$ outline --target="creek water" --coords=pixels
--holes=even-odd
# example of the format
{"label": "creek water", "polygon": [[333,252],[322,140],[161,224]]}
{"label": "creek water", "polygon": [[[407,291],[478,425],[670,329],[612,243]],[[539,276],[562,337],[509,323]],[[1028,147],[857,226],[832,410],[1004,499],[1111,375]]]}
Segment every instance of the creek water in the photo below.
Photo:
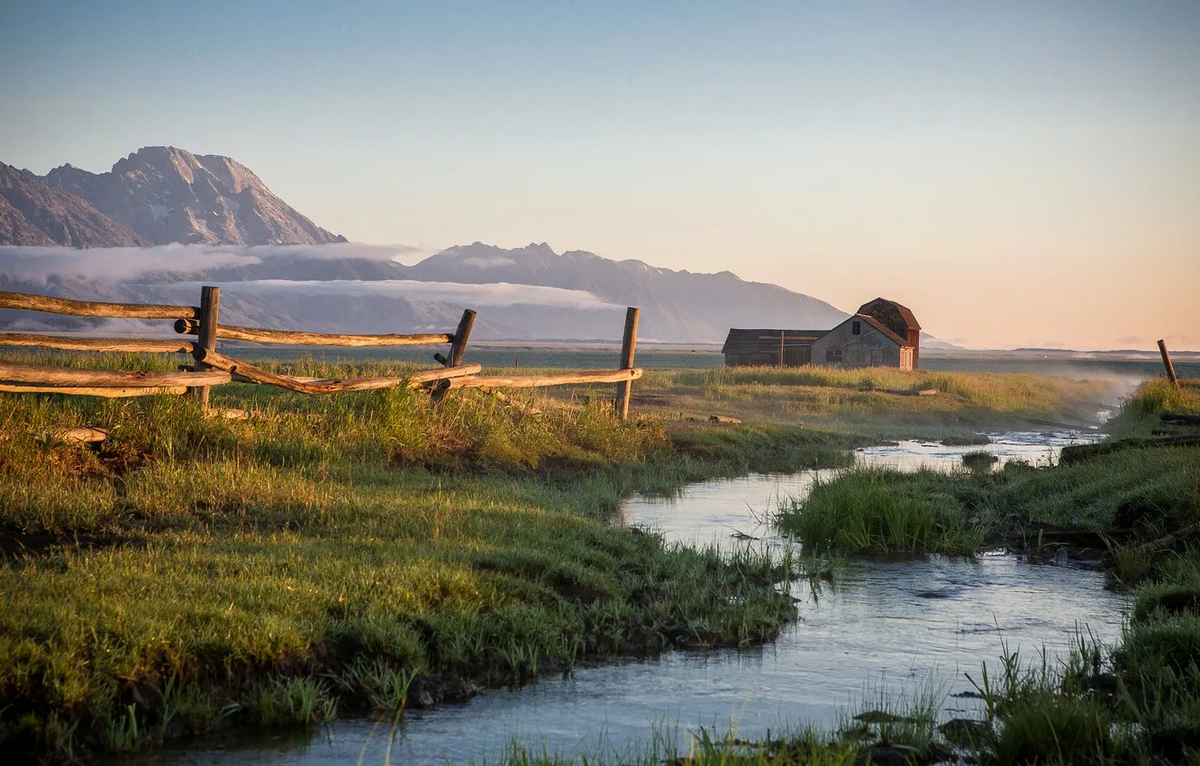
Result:
{"label": "creek water", "polygon": [[[1106,590],[1100,572],[1031,563],[1013,554],[986,554],[971,558],[932,557],[853,561],[815,591],[807,581],[791,585],[801,618],[774,643],[748,650],[672,651],[659,657],[577,668],[569,678],[551,677],[519,689],[489,690],[467,703],[407,712],[392,739],[392,721],[344,720],[306,732],[207,739],[192,745],[174,745],[126,763],[185,764],[278,764],[391,763],[499,762],[510,743],[569,754],[622,753],[656,735],[686,741],[700,726],[750,737],[797,726],[836,727],[854,712],[936,694],[943,719],[973,714],[979,703],[953,694],[975,690],[967,674],[978,679],[982,662],[995,674],[1003,651],[1018,650],[1025,661],[1058,663],[1082,635],[1112,645],[1130,605],[1127,598]],[[789,475],[759,475],[692,485],[674,499],[631,498],[622,509],[624,523],[658,530],[669,540],[691,544],[748,545],[783,550],[792,543],[774,536],[767,520],[781,499],[802,496],[815,480],[834,475],[829,471],[807,471]],[[1004,433],[984,447],[948,447],[923,441],[859,450],[856,462],[909,469],[957,467],[963,453],[983,449],[1004,460],[1051,461],[1064,444],[1096,437],[1077,433]]]}

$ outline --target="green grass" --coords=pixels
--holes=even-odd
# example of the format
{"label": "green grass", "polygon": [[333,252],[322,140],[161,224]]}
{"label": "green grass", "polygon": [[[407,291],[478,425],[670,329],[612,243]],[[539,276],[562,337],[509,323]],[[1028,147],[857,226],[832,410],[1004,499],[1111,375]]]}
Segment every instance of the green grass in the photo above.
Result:
{"label": "green grass", "polygon": [[970,552],[988,544],[1005,542],[1037,548],[1039,531],[1046,526],[1125,537],[1131,527],[1149,539],[1200,520],[1200,457],[1194,448],[1124,451],[1076,465],[1039,469],[1014,463],[995,473],[919,471],[908,473],[876,468],[853,469],[815,488],[805,500],[785,502],[777,518],[778,525],[806,545],[843,552],[914,551]]}
{"label": "green grass", "polygon": [[[590,657],[662,651],[666,647],[742,646],[769,640],[796,614],[792,601],[771,586],[775,565],[765,553],[724,554],[665,545],[660,538],[608,524],[623,497],[634,491],[670,494],[690,481],[762,468],[780,470],[844,464],[859,438],[794,426],[753,424],[715,429],[643,418],[617,422],[605,397],[532,417],[475,391],[452,396],[435,410],[420,393],[393,390],[311,398],[262,387],[232,385],[213,389],[213,406],[251,410],[247,421],[204,416],[192,398],[101,399],[0,395],[0,589],[8,600],[0,616],[0,752],[66,761],[230,726],[262,727],[320,721],[349,710],[394,707],[441,698],[446,674],[480,685],[522,683]],[[112,437],[93,448],[59,442],[46,434],[75,424],[112,428]],[[92,357],[94,367],[150,368],[142,356]],[[381,373],[380,366],[355,371],[312,364],[311,374]],[[73,364],[83,355],[50,355]]]}
{"label": "green grass", "polygon": [[[887,439],[916,436],[978,444],[977,429],[1027,427],[1030,419],[1093,421],[1101,403],[1113,397],[1108,383],[1014,374],[905,371],[882,368],[869,369],[742,367],[710,370],[650,370],[635,386],[635,402],[640,410],[660,415],[665,419],[727,415],[749,420],[777,422],[804,422]],[[899,396],[888,391],[917,391],[939,389],[936,396]]]}
{"label": "green grass", "polygon": [[[1110,650],[1081,643],[1072,661],[1064,668],[1023,668],[1016,654],[1005,656],[999,676],[980,675],[978,684],[989,709],[973,756],[982,764],[1193,763],[1200,754],[1200,547],[1188,531],[1200,521],[1200,450],[1190,448],[1121,450],[1069,465],[1038,469],[1013,463],[998,472],[908,473],[877,469],[853,470],[817,487],[806,500],[783,507],[777,523],[813,550],[838,552],[929,551],[965,552],[1002,541],[1036,552],[1049,545],[1042,536],[1060,528],[1091,533],[1107,545],[1107,564],[1116,586],[1135,588],[1135,608],[1118,646]],[[1161,411],[1200,412],[1200,390],[1188,384],[1177,390],[1161,381],[1151,381],[1125,402],[1110,430],[1125,437],[1144,436],[1158,426]],[[1165,549],[1156,540],[1174,540]]]}
{"label": "green grass", "polygon": [[971,553],[983,544],[983,530],[966,520],[961,512],[923,496],[918,492],[897,491],[892,479],[903,475],[875,469],[855,469],[830,482],[816,484],[806,499],[785,501],[776,522],[781,529],[799,539],[807,551],[813,553],[846,552],[882,553],[889,552],[926,552]]}
{"label": "green grass", "polygon": [[[771,640],[796,613],[792,601],[770,586],[776,572],[767,554],[686,549],[609,523],[623,497],[634,491],[670,495],[689,481],[759,471],[845,466],[851,449],[882,433],[969,436],[977,424],[1055,411],[1096,394],[1092,386],[1009,376],[896,376],[896,372],[783,371],[735,371],[650,374],[634,391],[664,397],[665,404],[634,407],[640,415],[622,424],[610,414],[611,385],[517,393],[518,400],[546,411],[537,418],[473,390],[457,393],[435,410],[421,393],[393,390],[314,398],[244,384],[213,388],[213,406],[250,410],[247,421],[205,417],[191,398],[102,399],[0,395],[0,590],[9,598],[0,616],[0,752],[61,763],[230,726],[262,727],[317,722],[350,710],[397,709],[463,693],[448,677],[483,685],[527,682],[590,657],[659,651],[667,647],[741,646]],[[922,518],[864,516],[864,540],[897,540],[914,551],[938,544],[946,519],[918,497]],[[8,359],[106,368],[172,369],[178,360],[160,356],[5,352]],[[323,378],[404,373],[406,365],[302,360],[287,365],[260,362],[271,369]],[[745,424],[713,426],[660,415],[694,404],[704,416],[734,401],[751,413]],[[62,444],[46,434],[77,424],[112,428],[112,437],[95,447]],[[900,397],[862,389],[942,387],[945,397]],[[833,427],[841,418],[879,418],[849,434]],[[732,757],[722,745],[709,743],[705,763]],[[958,420],[949,428],[932,425],[949,413]],[[838,759],[860,753],[856,746],[833,751]],[[752,757],[784,758],[774,749]]]}
{"label": "green grass", "polygon": [[[852,470],[816,487],[805,500],[785,502],[776,521],[783,530],[797,536],[806,546],[843,552],[912,551],[966,552],[1005,540],[1037,548],[1040,530],[1051,527],[1110,535],[1117,544],[1111,552],[1128,583],[1129,573],[1146,567],[1133,550],[1123,550],[1118,543],[1131,536],[1153,539],[1200,521],[1200,450],[1185,448],[1116,451],[1083,462],[1037,469],[1021,463],[1007,464],[1002,471],[909,472],[869,468]],[[1115,433],[1144,434],[1157,425],[1162,408],[1200,412],[1200,395],[1188,388],[1178,391],[1160,382],[1148,383],[1126,402],[1111,427]]]}

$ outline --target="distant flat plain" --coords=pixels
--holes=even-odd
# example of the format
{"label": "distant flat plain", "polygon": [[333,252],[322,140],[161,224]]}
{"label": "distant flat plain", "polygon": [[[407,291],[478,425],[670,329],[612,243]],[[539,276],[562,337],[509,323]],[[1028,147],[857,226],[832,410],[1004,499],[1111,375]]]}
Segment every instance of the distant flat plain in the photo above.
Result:
{"label": "distant flat plain", "polygon": [[[1131,383],[1165,374],[1157,351],[1091,352],[1042,350],[990,351],[922,349],[920,365],[924,370],[939,371],[1016,373],[1077,378],[1103,378],[1126,379]],[[465,359],[490,368],[553,368],[606,369],[615,367],[619,353],[619,344],[560,341],[490,342],[471,344]],[[432,363],[432,349],[405,347],[389,348],[261,347],[243,346],[230,353],[245,359],[269,358],[284,361],[310,356],[317,360],[424,362]],[[711,369],[725,366],[719,345],[643,343],[636,348],[635,365],[647,369]],[[1176,353],[1173,360],[1180,378],[1200,378],[1200,353]]]}

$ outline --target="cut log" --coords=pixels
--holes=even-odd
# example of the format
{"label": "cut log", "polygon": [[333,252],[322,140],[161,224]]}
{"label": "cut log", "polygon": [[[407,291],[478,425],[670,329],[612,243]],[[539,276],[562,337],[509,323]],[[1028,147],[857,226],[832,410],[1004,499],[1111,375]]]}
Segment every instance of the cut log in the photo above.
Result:
{"label": "cut log", "polygon": [[50,437],[62,441],[80,443],[96,443],[106,440],[111,433],[109,430],[89,427],[74,427],[57,429],[48,433]]}
{"label": "cut log", "polygon": [[927,389],[915,391],[911,390],[886,389],[876,388],[870,388],[866,390],[900,396],[929,396],[936,395],[940,393],[938,389]]}
{"label": "cut log", "polygon": [[178,340],[151,340],[131,338],[77,338],[49,335],[14,333],[0,333],[0,346],[28,346],[70,350],[108,352],[147,353],[191,353],[194,346],[193,342]]}
{"label": "cut log", "polygon": [[163,394],[170,395],[180,395],[185,393],[186,387],[180,386],[120,387],[116,386],[100,387],[44,386],[33,384],[17,384],[0,382],[0,393],[49,393],[79,396],[94,396],[108,398],[122,398]]}
{"label": "cut log", "polygon": [[70,315],[115,318],[167,319],[196,319],[200,315],[197,307],[165,305],[151,305],[91,302],[12,292],[0,292],[0,308],[37,311]]}
{"label": "cut log", "polygon": [[[447,333],[413,334],[362,335],[311,333],[220,325],[217,330],[217,339],[287,345],[324,345],[357,347],[443,344],[452,343],[455,335]],[[178,320],[175,324],[176,333],[197,334],[197,323]]]}
{"label": "cut log", "polygon": [[212,385],[219,385],[230,382],[231,378],[227,372],[219,371],[191,372],[159,372],[96,370],[69,368],[57,366],[14,363],[0,360],[0,381],[7,383],[15,382],[39,384],[43,386],[106,387],[160,387]]}
{"label": "cut log", "polygon": [[1173,532],[1139,546],[1139,550],[1144,553],[1151,553],[1166,549],[1173,547],[1180,541],[1196,536],[1200,533],[1200,521],[1183,527]]}
{"label": "cut log", "polygon": [[532,406],[513,399],[503,392],[497,389],[486,387],[480,387],[476,389],[485,394],[492,396],[505,405],[512,407],[530,416],[539,416],[543,414],[541,409]]}
{"label": "cut log", "polygon": [[216,419],[235,420],[242,420],[249,419],[250,413],[244,409],[230,408],[210,408],[203,413],[208,417]]}
{"label": "cut log", "polygon": [[641,378],[644,371],[638,368],[624,370],[564,373],[560,374],[527,376],[475,376],[454,378],[450,382],[450,388],[482,387],[497,388],[522,388],[545,387],[561,385],[598,383],[613,383]]}
{"label": "cut log", "polygon": [[1064,447],[1061,453],[1060,464],[1065,465],[1077,464],[1093,458],[1128,449],[1183,447],[1200,446],[1200,435],[1186,435],[1139,439],[1125,439],[1101,442],[1093,444],[1075,445]]}
{"label": "cut log", "polygon": [[1195,415],[1182,413],[1168,412],[1163,412],[1160,416],[1161,422],[1183,425],[1200,425],[1200,415]]}
{"label": "cut log", "polygon": [[403,377],[380,377],[339,380],[324,380],[300,379],[267,371],[246,362],[202,349],[196,349],[197,359],[218,370],[222,370],[252,382],[276,386],[301,393],[318,395],[406,386],[412,388],[437,380],[478,373],[482,368],[477,364],[424,371]]}

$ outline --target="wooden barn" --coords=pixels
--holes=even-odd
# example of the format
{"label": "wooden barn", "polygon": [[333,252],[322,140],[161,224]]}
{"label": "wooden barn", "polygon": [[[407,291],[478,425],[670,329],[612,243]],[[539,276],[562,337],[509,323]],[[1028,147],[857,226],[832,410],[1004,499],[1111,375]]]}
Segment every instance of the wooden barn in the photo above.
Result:
{"label": "wooden barn", "polygon": [[920,327],[911,310],[893,301],[879,298],[862,305],[856,314],[832,329],[822,330],[731,329],[722,349],[727,366],[769,365],[774,366],[799,366],[810,364],[851,367],[886,366],[913,371],[918,368]]}

